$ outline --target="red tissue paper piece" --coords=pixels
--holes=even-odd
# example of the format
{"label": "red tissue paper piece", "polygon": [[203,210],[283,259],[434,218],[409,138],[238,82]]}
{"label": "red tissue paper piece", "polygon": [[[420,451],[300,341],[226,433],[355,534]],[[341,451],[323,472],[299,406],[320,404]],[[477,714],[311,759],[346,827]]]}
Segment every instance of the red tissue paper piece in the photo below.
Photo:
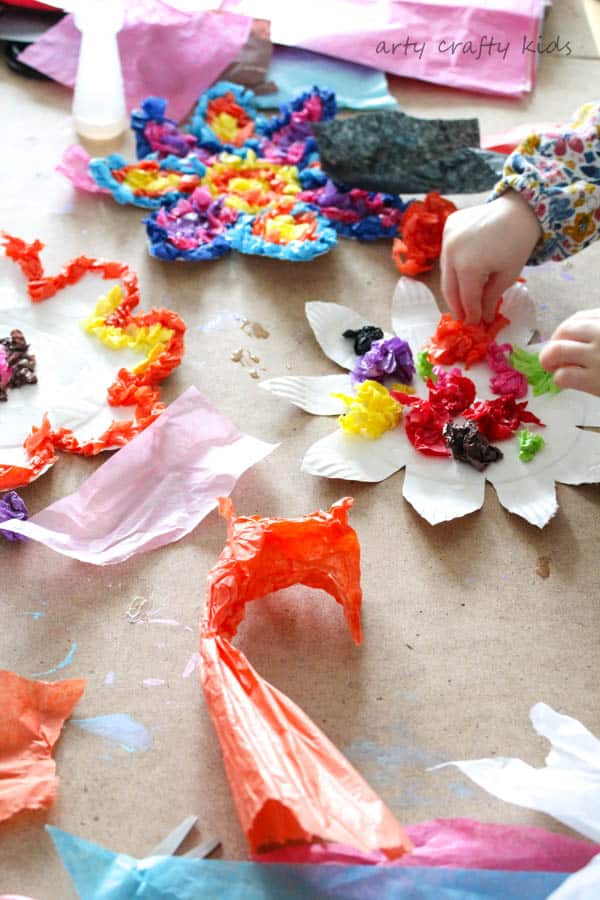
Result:
{"label": "red tissue paper piece", "polygon": [[201,677],[207,703],[220,741],[224,763],[239,817],[253,855],[290,844],[338,842],[366,852],[379,850],[392,860],[411,850],[412,844],[392,814],[340,752],[296,705],[261,677],[230,642],[244,616],[246,603],[286,587],[301,584],[326,591],[343,606],[350,633],[357,644],[361,641],[360,549],[358,538],[346,519],[353,500],[345,497],[329,509],[295,520],[235,516],[230,499],[220,499],[220,512],[228,520],[228,542],[208,577],[205,615],[200,631]]}
{"label": "red tissue paper piece", "polygon": [[459,361],[465,362],[466,368],[485,358],[490,345],[500,330],[507,326],[511,322],[499,312],[502,300],[500,300],[496,309],[494,320],[490,323],[467,324],[463,321],[455,319],[448,313],[443,314],[428,347],[428,357],[433,364],[450,365]]}
{"label": "red tissue paper piece", "polygon": [[429,399],[425,400],[412,395],[397,391],[390,391],[392,397],[402,405],[411,407],[404,415],[405,427],[408,438],[416,449],[425,455],[446,457],[451,455],[446,444],[443,433],[444,426],[455,416],[459,415],[473,403],[476,393],[474,381],[462,375],[460,369],[456,368],[448,372],[438,371],[436,384],[428,378]]}
{"label": "red tissue paper piece", "polygon": [[446,220],[458,207],[435,191],[426,195],[425,201],[412,201],[404,213],[399,226],[400,238],[395,239],[393,243],[392,256],[400,272],[404,275],[413,276],[431,269],[434,261],[438,259],[441,253],[443,231]]}
{"label": "red tissue paper piece", "polygon": [[173,335],[158,356],[141,371],[136,373],[124,368],[119,370],[113,383],[107,390],[108,405],[134,407],[135,419],[114,421],[103,434],[94,439],[80,442],[70,428],[52,430],[46,416],[40,427],[34,427],[24,446],[32,456],[28,469],[12,466],[0,466],[0,491],[29,483],[56,460],[52,448],[88,456],[124,445],[154,421],[165,407],[161,402],[159,385],[181,362],[184,350],[185,323],[176,313],[167,308],[153,309],[149,312],[136,315],[132,312],[141,300],[137,275],[124,263],[84,256],[80,256],[70,261],[54,276],[46,275],[40,257],[44,245],[39,239],[30,244],[10,234],[2,233],[0,237],[6,256],[18,264],[26,278],[29,297],[35,303],[49,299],[65,287],[75,284],[88,274],[97,274],[106,280],[119,280],[123,286],[123,301],[106,320],[107,325],[120,328],[152,326],[157,323],[173,331]]}
{"label": "red tissue paper piece", "polygon": [[463,413],[464,417],[476,423],[478,430],[490,441],[506,440],[512,436],[522,423],[530,423],[542,427],[546,427],[537,416],[527,408],[527,402],[518,403],[514,396],[503,396],[487,401],[476,401],[471,408]]}
{"label": "red tissue paper piece", "polygon": [[80,678],[51,683],[30,680],[7,670],[0,670],[0,821],[7,819],[22,809],[37,809],[48,808],[55,798],[58,782],[55,763],[51,755],[64,723],[83,694],[86,682]]}

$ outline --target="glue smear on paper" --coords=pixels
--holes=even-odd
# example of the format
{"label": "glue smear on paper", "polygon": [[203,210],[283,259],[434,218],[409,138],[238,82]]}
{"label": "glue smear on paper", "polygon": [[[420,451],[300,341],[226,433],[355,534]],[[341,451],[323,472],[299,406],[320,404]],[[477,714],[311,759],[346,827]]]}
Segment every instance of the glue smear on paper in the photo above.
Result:
{"label": "glue smear on paper", "polygon": [[118,744],[125,750],[129,752],[145,752],[152,746],[152,737],[146,728],[128,714],[118,713],[108,715],[79,719],[71,719],[71,723],[84,730],[111,740]]}

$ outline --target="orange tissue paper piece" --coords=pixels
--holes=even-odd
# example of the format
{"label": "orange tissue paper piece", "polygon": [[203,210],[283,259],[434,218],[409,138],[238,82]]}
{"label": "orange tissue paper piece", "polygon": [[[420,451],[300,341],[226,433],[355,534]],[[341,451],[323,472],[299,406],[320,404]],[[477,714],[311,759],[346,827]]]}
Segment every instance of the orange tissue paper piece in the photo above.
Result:
{"label": "orange tissue paper piece", "polygon": [[207,703],[220,741],[224,764],[239,816],[253,855],[289,844],[339,842],[365,851],[381,850],[392,860],[413,849],[410,841],[393,815],[352,766],[300,708],[258,674],[243,654],[230,643],[244,615],[246,603],[288,586],[301,584],[327,591],[343,606],[350,633],[357,644],[361,641],[360,547],[357,536],[347,521],[352,498],[344,498],[328,510],[294,520],[235,516],[231,500],[220,500],[220,512],[228,520],[228,542],[208,577],[205,615],[200,634],[201,677]]}
{"label": "orange tissue paper piece", "polygon": [[423,201],[412,201],[403,214],[399,227],[400,237],[393,241],[392,256],[400,272],[408,276],[413,276],[430,270],[441,253],[443,231],[446,220],[457,208],[453,203],[436,192],[430,192]]}
{"label": "orange tissue paper piece", "polygon": [[467,369],[473,364],[485,358],[489,347],[499,332],[511,322],[500,313],[501,299],[496,309],[495,316],[491,323],[466,324],[463,320],[454,319],[449,313],[443,314],[428,347],[428,358],[432,364],[451,365],[456,362],[464,362]]}
{"label": "orange tissue paper piece", "polygon": [[86,683],[82,678],[51,683],[30,680],[7,670],[0,670],[0,821],[7,819],[23,809],[37,809],[48,808],[54,800],[59,780],[55,773],[56,766],[51,754],[64,723],[83,694]]}

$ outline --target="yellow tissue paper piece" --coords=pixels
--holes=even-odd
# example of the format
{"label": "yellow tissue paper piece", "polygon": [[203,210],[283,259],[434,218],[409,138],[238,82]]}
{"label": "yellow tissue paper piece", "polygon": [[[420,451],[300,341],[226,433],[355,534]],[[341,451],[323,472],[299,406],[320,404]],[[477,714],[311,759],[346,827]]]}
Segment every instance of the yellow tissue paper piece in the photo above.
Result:
{"label": "yellow tissue paper piece", "polygon": [[141,169],[130,169],[123,180],[124,183],[134,191],[153,192],[163,193],[170,188],[177,190],[181,181],[181,177],[178,173],[161,174]]}
{"label": "yellow tissue paper piece", "polygon": [[338,421],[342,430],[348,434],[356,435],[371,440],[380,438],[385,432],[398,426],[402,415],[402,406],[390,394],[384,386],[375,381],[367,380],[358,386],[356,398],[343,394],[332,393],[333,397],[343,400],[348,407],[347,411],[339,417]]}
{"label": "yellow tissue paper piece", "polygon": [[105,324],[106,320],[119,306],[123,299],[123,292],[120,285],[115,285],[107,294],[99,300],[93,313],[82,323],[85,330],[95,336],[107,346],[114,350],[129,349],[143,353],[146,357],[132,370],[136,374],[143,372],[154,360],[158,358],[174,334],[173,330],[166,328],[159,323],[155,323],[150,326],[137,326],[131,323],[125,328]]}

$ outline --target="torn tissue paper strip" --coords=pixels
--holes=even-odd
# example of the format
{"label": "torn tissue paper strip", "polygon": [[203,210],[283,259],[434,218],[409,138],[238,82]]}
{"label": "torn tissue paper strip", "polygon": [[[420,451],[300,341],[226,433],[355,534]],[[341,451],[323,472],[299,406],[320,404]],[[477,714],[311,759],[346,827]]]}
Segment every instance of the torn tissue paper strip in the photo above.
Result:
{"label": "torn tissue paper strip", "polygon": [[282,3],[278,0],[223,0],[220,9],[247,15],[258,15],[271,20],[271,37],[274,43],[294,46],[374,67],[394,74],[468,90],[518,97],[531,90],[534,84],[537,64],[536,43],[539,37],[542,15],[541,0],[455,0],[451,2],[402,0],[391,2],[376,0],[309,0],[296,4]]}
{"label": "torn tissue paper strip", "polygon": [[73,494],[56,502],[24,522],[13,520],[0,524],[0,528],[23,534],[67,556],[98,565],[118,563],[139,552],[145,552],[183,538],[216,506],[218,497],[231,491],[242,473],[269,454],[275,447],[241,432],[192,386],[166,409],[151,426],[106,462]]}
{"label": "torn tissue paper strip", "polygon": [[600,741],[578,721],[568,716],[559,714],[546,704],[538,703],[529,711],[534,730],[551,742],[551,749],[544,768],[535,768],[518,759],[500,757],[496,758],[446,763],[435,768],[454,765],[481,787],[504,801],[551,815],[574,830],[596,841],[600,841]]}
{"label": "torn tissue paper strip", "polygon": [[23,809],[47,809],[54,800],[59,780],[55,773],[56,766],[51,754],[65,721],[84,692],[85,680],[79,679],[50,683],[33,681],[6,670],[0,670],[0,821],[7,819]]}
{"label": "torn tissue paper strip", "polygon": [[228,499],[221,502],[221,511],[228,521],[227,544],[208,576],[205,614],[200,633],[201,675],[205,696],[221,745],[225,767],[239,817],[252,854],[291,843],[340,842],[365,851],[379,851],[392,860],[411,850],[411,843],[391,812],[337,749],[299,707],[259,675],[244,656],[231,642],[244,616],[246,605],[275,591],[298,584],[326,591],[343,607],[349,630],[356,643],[361,641],[360,549],[357,536],[347,521],[352,500],[346,497],[325,511],[294,520],[236,516]]}
{"label": "torn tissue paper strip", "polygon": [[[127,109],[131,111],[147,96],[162,96],[168,99],[171,113],[178,119],[187,116],[199,93],[210,86],[239,55],[250,34],[252,19],[241,15],[210,12],[181,12],[158,0],[137,0],[126,4],[125,23],[117,37],[122,67]],[[72,15],[68,15],[22,52],[20,60],[60,83],[70,87],[75,85],[81,38]]]}
{"label": "torn tissue paper strip", "polygon": [[122,853],[116,853],[52,826],[46,827],[80,897],[89,900],[150,900],[175,897],[179,900],[196,900],[200,898],[242,898],[246,900],[306,900],[310,898],[341,898],[345,900],[399,900],[410,897],[426,900],[504,900],[511,898],[545,900],[550,892],[561,885],[567,876],[557,872],[520,872],[468,870],[457,868],[398,868],[393,866],[337,865],[285,865],[191,859],[183,857],[156,856],[139,860]]}

